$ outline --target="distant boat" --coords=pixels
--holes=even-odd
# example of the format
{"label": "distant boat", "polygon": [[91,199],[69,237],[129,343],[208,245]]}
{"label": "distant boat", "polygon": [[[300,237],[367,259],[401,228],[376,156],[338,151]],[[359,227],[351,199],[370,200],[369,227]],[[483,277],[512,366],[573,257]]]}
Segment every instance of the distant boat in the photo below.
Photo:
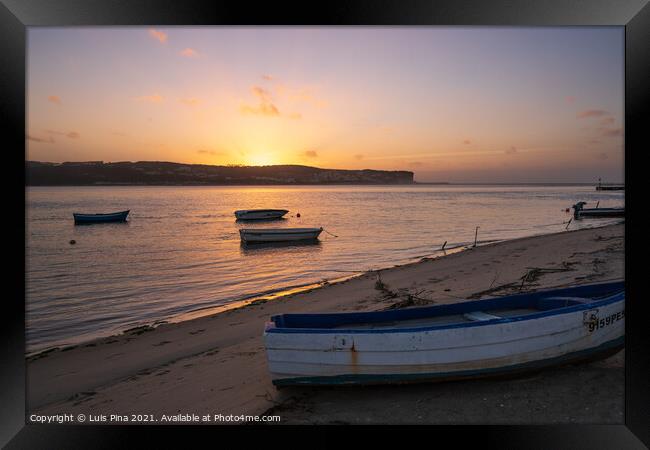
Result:
{"label": "distant boat", "polygon": [[73,213],[75,224],[105,223],[108,222],[125,222],[130,210],[120,211],[122,212],[109,213],[89,214]]}
{"label": "distant boat", "polygon": [[278,219],[280,218],[289,212],[288,210],[280,209],[257,209],[253,210],[240,210],[233,212],[238,220],[261,220]]}
{"label": "distant boat", "polygon": [[624,185],[619,185],[607,184],[603,185],[601,180],[599,177],[599,182],[597,186],[596,185],[596,190],[600,191],[601,190],[625,190]]}
{"label": "distant boat", "polygon": [[587,202],[579,202],[572,206],[574,210],[574,218],[578,219],[584,217],[588,218],[591,217],[625,217],[625,207],[617,208],[589,208],[585,209],[584,206]]}
{"label": "distant boat", "polygon": [[603,190],[612,191],[625,190],[625,187],[621,185],[598,185],[597,187],[596,185],[596,190]]}
{"label": "distant boat", "polygon": [[379,384],[446,380],[515,373],[614,354],[624,346],[625,303],[624,282],[620,281],[506,296],[499,298],[415,308],[374,312],[317,314],[286,314],[273,316],[263,332],[272,382],[277,386],[300,385]]}
{"label": "distant boat", "polygon": [[276,242],[299,241],[313,240],[317,239],[320,234],[323,230],[322,226],[321,228],[267,228],[239,229],[240,235],[242,241],[247,243],[252,242]]}

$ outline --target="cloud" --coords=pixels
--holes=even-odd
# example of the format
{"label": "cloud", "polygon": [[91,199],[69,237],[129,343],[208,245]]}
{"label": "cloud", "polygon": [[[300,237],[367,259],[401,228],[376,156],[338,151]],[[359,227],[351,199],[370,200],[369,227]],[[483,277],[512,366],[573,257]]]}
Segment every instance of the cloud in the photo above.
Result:
{"label": "cloud", "polygon": [[608,137],[613,137],[622,136],[623,132],[622,128],[617,128],[615,129],[605,129],[602,131],[602,135]]}
{"label": "cloud", "polygon": [[223,152],[213,151],[215,150],[200,149],[202,150],[198,150],[197,153],[202,154],[206,154],[214,156],[221,155],[223,154]]}
{"label": "cloud", "polygon": [[58,105],[61,105],[61,99],[59,96],[55,95],[51,95],[47,98],[49,102],[54,103]]}
{"label": "cloud", "polygon": [[364,155],[362,154],[356,154],[355,153],[354,158],[358,160],[362,160],[364,157]]}
{"label": "cloud", "polygon": [[574,104],[576,100],[576,97],[574,96],[566,96],[565,99],[566,102],[570,104]]}
{"label": "cloud", "polygon": [[471,144],[471,140],[467,139],[466,139],[462,142],[467,145]]}
{"label": "cloud", "polygon": [[407,164],[411,167],[420,167],[426,165],[424,162],[416,161],[412,161],[414,162],[410,162]]}
{"label": "cloud", "polygon": [[252,94],[258,98],[258,106],[242,105],[240,108],[241,113],[244,114],[260,115],[272,117],[280,116],[280,112],[276,105],[272,101],[270,93],[266,90],[258,86],[252,86],[251,89]]}
{"label": "cloud", "polygon": [[137,101],[152,103],[158,104],[163,102],[164,101],[164,97],[156,93],[157,94],[148,95],[137,97],[136,98]]}
{"label": "cloud", "polygon": [[192,97],[188,97],[186,98],[181,98],[179,101],[184,104],[190,106],[196,106],[200,104],[201,102],[201,100],[197,98]]}
{"label": "cloud", "polygon": [[594,157],[599,160],[604,160],[608,159],[608,155],[605,153],[600,153],[594,156]]}
{"label": "cloud", "polygon": [[576,117],[579,118],[602,117],[610,114],[608,112],[604,110],[593,109],[591,110],[586,110],[578,113]]}
{"label": "cloud", "polygon": [[168,36],[165,32],[158,30],[152,28],[148,30],[149,35],[153,38],[156,39],[162,43],[166,43]]}
{"label": "cloud", "polygon": [[199,52],[191,48],[186,48],[180,52],[180,55],[190,58],[195,58],[199,56]]}
{"label": "cloud", "polygon": [[517,148],[515,146],[511,146],[508,150],[507,148],[504,153],[510,155],[517,153]]}
{"label": "cloud", "polygon": [[282,97],[290,101],[299,103],[299,102],[311,104],[319,108],[323,108],[327,106],[328,102],[319,98],[314,94],[312,89],[305,88],[299,89],[294,89],[282,84],[276,87],[277,94]]}
{"label": "cloud", "polygon": [[35,142],[44,143],[55,143],[55,142],[52,136],[50,136],[47,138],[40,138],[32,136],[28,134],[26,137],[27,140],[30,140]]}
{"label": "cloud", "polygon": [[266,75],[262,75],[262,79],[269,81],[271,81],[275,78],[273,76],[265,74]]}
{"label": "cloud", "polygon": [[610,125],[614,124],[615,120],[613,117],[604,117],[600,122],[601,125]]}
{"label": "cloud", "polygon": [[308,150],[303,153],[303,157],[304,156],[308,158],[317,158],[318,156],[317,152],[313,150]]}
{"label": "cloud", "polygon": [[53,135],[59,135],[64,136],[70,139],[77,139],[81,136],[78,132],[72,131],[67,132],[52,130],[46,130],[47,133]]}
{"label": "cloud", "polygon": [[280,115],[279,111],[275,105],[263,103],[256,107],[248,105],[242,105],[240,108],[241,113],[244,114],[258,115],[271,116],[271,117]]}

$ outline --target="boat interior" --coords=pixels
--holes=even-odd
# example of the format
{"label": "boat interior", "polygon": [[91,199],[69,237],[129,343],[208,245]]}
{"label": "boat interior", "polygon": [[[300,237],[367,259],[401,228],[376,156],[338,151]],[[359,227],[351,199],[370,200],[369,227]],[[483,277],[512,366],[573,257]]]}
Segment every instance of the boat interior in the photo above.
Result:
{"label": "boat interior", "polygon": [[286,314],[272,317],[277,329],[335,329],[364,330],[412,328],[458,324],[481,323],[530,315],[559,309],[579,306],[607,299],[613,300],[624,298],[623,283],[611,283],[601,292],[584,292],[580,296],[560,291],[553,293],[520,294],[506,297],[432,306],[375,312],[324,314]]}

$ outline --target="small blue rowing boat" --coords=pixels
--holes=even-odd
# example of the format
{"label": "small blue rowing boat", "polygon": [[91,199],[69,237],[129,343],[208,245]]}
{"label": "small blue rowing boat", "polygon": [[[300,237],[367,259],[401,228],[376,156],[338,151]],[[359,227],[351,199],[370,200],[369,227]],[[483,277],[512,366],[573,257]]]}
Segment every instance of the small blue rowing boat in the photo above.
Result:
{"label": "small blue rowing boat", "polygon": [[108,222],[125,222],[130,211],[129,209],[125,211],[111,213],[89,214],[73,213],[75,224],[107,223]]}
{"label": "small blue rowing boat", "polygon": [[625,302],[624,281],[541,291],[489,299],[425,307],[373,312],[317,314],[286,314],[274,316],[266,326],[264,337],[271,379],[276,386],[297,385],[374,384],[445,380],[515,373],[613,354],[623,348],[625,331]]}

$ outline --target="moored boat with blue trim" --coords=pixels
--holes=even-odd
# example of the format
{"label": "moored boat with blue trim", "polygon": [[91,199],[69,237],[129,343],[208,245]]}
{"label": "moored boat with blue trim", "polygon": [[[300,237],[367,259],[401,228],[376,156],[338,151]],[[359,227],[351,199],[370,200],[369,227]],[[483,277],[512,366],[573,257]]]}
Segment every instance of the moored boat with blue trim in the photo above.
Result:
{"label": "moored boat with blue trim", "polygon": [[75,224],[107,223],[108,222],[125,222],[130,211],[131,210],[122,211],[113,213],[81,214],[83,213],[73,213]]}

